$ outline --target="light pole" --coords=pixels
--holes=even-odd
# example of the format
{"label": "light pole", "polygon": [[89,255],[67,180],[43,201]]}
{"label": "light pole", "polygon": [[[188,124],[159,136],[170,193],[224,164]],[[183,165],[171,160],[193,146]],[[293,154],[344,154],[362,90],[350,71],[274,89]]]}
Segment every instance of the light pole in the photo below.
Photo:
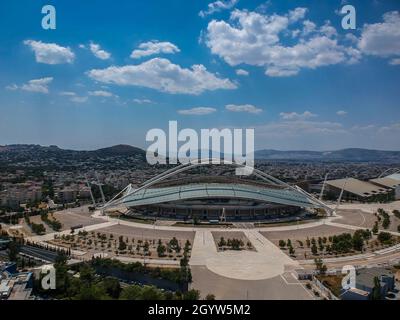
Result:
{"label": "light pole", "polygon": [[343,194],[345,188],[347,183],[348,178],[346,177],[340,193],[338,200],[337,205],[335,209],[335,211],[337,210],[340,204]]}
{"label": "light pole", "polygon": [[329,173],[326,173],[323,184],[321,190],[319,197],[319,200],[322,200],[323,195],[325,187],[325,186]]}

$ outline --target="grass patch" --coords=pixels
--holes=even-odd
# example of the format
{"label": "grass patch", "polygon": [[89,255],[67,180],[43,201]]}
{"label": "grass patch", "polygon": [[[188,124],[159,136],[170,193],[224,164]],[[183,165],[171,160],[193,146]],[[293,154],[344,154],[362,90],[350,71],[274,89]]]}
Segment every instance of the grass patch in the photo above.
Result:
{"label": "grass patch", "polygon": [[341,283],[343,278],[343,275],[316,275],[317,279],[326,287],[337,297],[339,297],[341,293],[342,285]]}

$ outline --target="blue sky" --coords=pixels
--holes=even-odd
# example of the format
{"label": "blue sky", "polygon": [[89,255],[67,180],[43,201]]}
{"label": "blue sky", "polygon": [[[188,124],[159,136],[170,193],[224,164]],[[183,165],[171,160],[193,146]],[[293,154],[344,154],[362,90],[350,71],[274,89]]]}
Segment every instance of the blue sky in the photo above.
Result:
{"label": "blue sky", "polygon": [[[123,143],[144,147],[148,146],[145,140],[146,132],[152,128],[167,128],[169,120],[177,120],[179,128],[255,128],[256,148],[327,150],[351,147],[400,150],[400,4],[397,0],[353,1],[262,1],[228,0],[217,2],[201,0],[95,1],[41,1],[20,0],[0,2],[0,144],[31,143],[77,149],[92,149]],[[357,30],[342,30],[340,10],[347,2],[357,9]],[[57,11],[57,30],[44,30],[41,26],[41,8],[47,4],[53,4]]]}

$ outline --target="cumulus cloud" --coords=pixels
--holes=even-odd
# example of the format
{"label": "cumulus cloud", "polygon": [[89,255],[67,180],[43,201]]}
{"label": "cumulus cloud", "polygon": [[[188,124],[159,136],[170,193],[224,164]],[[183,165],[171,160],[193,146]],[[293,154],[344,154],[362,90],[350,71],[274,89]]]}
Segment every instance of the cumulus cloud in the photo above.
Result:
{"label": "cumulus cloud", "polygon": [[225,106],[225,109],[231,112],[244,112],[248,113],[257,114],[261,113],[263,110],[254,106],[254,105],[249,104],[241,105],[229,104]]}
{"label": "cumulus cloud", "polygon": [[308,10],[307,9],[307,8],[298,7],[293,10],[289,11],[288,17],[290,22],[296,22],[300,20],[304,19],[305,16]]}
{"label": "cumulus cloud", "polygon": [[96,57],[102,60],[106,60],[110,58],[111,56],[112,55],[108,52],[102,49],[101,49],[100,45],[92,42],[90,44],[90,50],[93,54]]}
{"label": "cumulus cloud", "polygon": [[215,108],[207,107],[195,107],[195,108],[180,110],[178,110],[178,113],[182,115],[197,115],[195,116],[207,115],[213,113],[217,111]]}
{"label": "cumulus cloud", "polygon": [[[339,44],[336,30],[328,22],[319,28],[312,22],[308,20],[303,21],[303,32],[291,32],[291,26],[300,23],[304,18],[307,10],[303,8],[298,8],[284,15],[273,14],[269,15],[243,10],[234,10],[231,14],[229,22],[212,20],[208,25],[205,37],[206,45],[210,48],[212,53],[217,55],[230,65],[235,66],[242,64],[264,67],[266,75],[274,77],[292,76],[297,74],[302,68],[315,69],[324,66],[333,65],[341,63],[353,63],[360,59],[359,49]],[[283,40],[288,32],[297,39],[290,45],[285,45]]]}
{"label": "cumulus cloud", "polygon": [[104,69],[94,69],[87,72],[87,75],[94,80],[109,84],[114,84],[122,86],[138,86],[150,88],[163,92],[174,94],[189,94],[198,95],[205,91],[211,91],[219,89],[234,89],[238,87],[228,79],[219,78],[215,74],[208,72],[206,68],[202,65],[193,65],[190,69],[171,63],[168,59],[155,58],[138,65],[114,66]]}
{"label": "cumulus cloud", "polygon": [[240,0],[219,0],[208,4],[207,10],[203,10],[199,12],[199,16],[203,18],[214,13],[224,10],[228,10],[234,7],[239,1]]}
{"label": "cumulus cloud", "polygon": [[236,72],[237,75],[244,76],[248,76],[249,74],[249,72],[243,69],[237,69]]}
{"label": "cumulus cloud", "polygon": [[95,91],[89,91],[89,95],[91,96],[104,97],[112,97],[113,95],[112,93],[107,91],[102,90],[99,90]]}
{"label": "cumulus cloud", "polygon": [[365,24],[363,27],[361,37],[358,46],[363,53],[382,57],[400,56],[400,13],[397,11],[393,11],[383,14],[383,23]]}
{"label": "cumulus cloud", "polygon": [[75,54],[71,50],[69,47],[63,47],[57,44],[53,43],[46,43],[39,41],[29,40],[25,40],[24,44],[30,47],[33,51],[37,62],[51,65],[69,63],[73,63],[75,58]]}
{"label": "cumulus cloud", "polygon": [[180,52],[180,49],[175,45],[173,43],[167,42],[150,41],[148,42],[142,43],[139,45],[139,49],[137,49],[132,52],[130,57],[134,59],[162,53],[165,54],[172,54]]}
{"label": "cumulus cloud", "polygon": [[313,118],[318,116],[308,111],[304,111],[303,113],[291,112],[281,112],[280,115],[282,119],[287,120],[303,120]]}
{"label": "cumulus cloud", "polygon": [[344,116],[347,115],[347,112],[343,110],[340,110],[335,113],[340,116]]}
{"label": "cumulus cloud", "polygon": [[[53,81],[53,77],[45,77],[47,78],[35,79],[31,80],[21,86],[20,89],[25,91],[39,93],[48,94],[49,92],[48,85]],[[17,86],[14,87],[17,88]]]}

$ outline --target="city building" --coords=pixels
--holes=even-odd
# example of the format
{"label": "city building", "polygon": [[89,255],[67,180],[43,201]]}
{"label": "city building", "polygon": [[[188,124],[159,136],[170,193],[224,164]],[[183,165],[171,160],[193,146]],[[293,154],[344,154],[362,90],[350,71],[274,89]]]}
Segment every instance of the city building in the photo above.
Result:
{"label": "city building", "polygon": [[4,263],[0,265],[0,299],[7,300],[25,300],[29,299],[32,291],[33,283],[33,274],[30,272],[17,272],[15,263]]}
{"label": "city building", "polygon": [[386,196],[391,192],[390,188],[364,181],[353,178],[347,178],[343,179],[330,180],[326,181],[326,194],[330,195],[336,198],[338,198],[343,188],[342,200],[351,200],[368,201],[380,196],[382,197]]}
{"label": "city building", "polygon": [[395,276],[390,269],[375,267],[373,268],[369,268],[361,269],[357,270],[356,275],[356,287],[342,293],[341,298],[344,300],[366,300],[370,299],[372,294],[375,287],[375,278],[378,278],[379,283],[381,291],[380,294],[383,299],[387,294],[395,289]]}

